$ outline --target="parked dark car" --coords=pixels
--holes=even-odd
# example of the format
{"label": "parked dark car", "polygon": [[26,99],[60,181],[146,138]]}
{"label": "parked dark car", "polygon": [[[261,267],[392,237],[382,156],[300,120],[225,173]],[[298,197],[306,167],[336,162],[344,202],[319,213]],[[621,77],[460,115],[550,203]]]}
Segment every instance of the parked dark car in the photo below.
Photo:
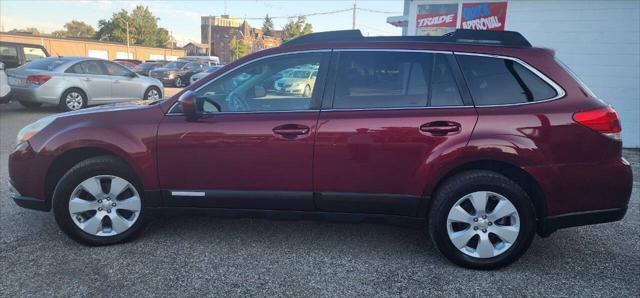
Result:
{"label": "parked dark car", "polygon": [[0,62],[4,63],[6,69],[16,68],[26,63],[39,59],[49,57],[49,54],[43,46],[34,44],[29,44],[8,42],[0,41]]}
{"label": "parked dark car", "polygon": [[[480,269],[499,268],[517,260],[529,247],[536,232],[544,237],[561,228],[616,221],[625,215],[632,188],[631,166],[621,155],[620,125],[616,112],[597,97],[555,58],[553,50],[534,47],[518,32],[459,30],[445,37],[363,37],[358,30],[308,34],[273,48],[251,54],[213,73],[168,100],[98,108],[46,117],[22,129],[9,159],[10,195],[19,206],[46,211],[52,210],[61,229],[74,240],[91,245],[105,245],[125,241],[141,231],[151,210],[198,208],[213,213],[276,218],[362,220],[411,224],[424,229],[441,253],[457,265]],[[285,70],[303,68],[318,65],[312,93],[278,94],[264,88],[262,82]],[[585,241],[579,245],[604,245]]]}
{"label": "parked dark car", "polygon": [[149,76],[160,80],[166,86],[184,87],[189,85],[191,76],[205,70],[208,66],[208,64],[201,62],[191,62],[183,60],[177,60],[166,64],[162,67],[149,71]]}
{"label": "parked dark car", "polygon": [[149,71],[159,68],[166,64],[166,62],[145,62],[138,65],[133,68],[133,71],[141,75],[148,76],[149,76]]}

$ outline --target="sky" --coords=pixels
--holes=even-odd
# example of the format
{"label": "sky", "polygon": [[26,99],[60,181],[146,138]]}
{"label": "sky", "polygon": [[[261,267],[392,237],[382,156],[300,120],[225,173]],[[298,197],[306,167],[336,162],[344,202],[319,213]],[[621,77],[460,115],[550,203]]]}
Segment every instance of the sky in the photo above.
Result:
{"label": "sky", "polygon": [[[148,6],[152,13],[159,18],[159,25],[169,30],[180,45],[191,41],[200,42],[200,17],[206,15],[215,15],[228,14],[247,21],[254,27],[262,27],[262,20],[253,18],[263,18],[267,13],[274,18],[275,29],[280,29],[287,21],[287,17],[307,14],[327,12],[352,8],[354,0],[334,1],[260,1],[254,0],[180,1],[176,0],[128,1],[94,0],[58,1],[52,0],[46,1],[0,0],[0,31],[8,31],[15,28],[35,27],[46,33],[63,29],[64,23],[74,20],[84,21],[97,29],[98,20],[110,18],[114,12],[124,9],[130,11],[137,5]],[[366,35],[401,35],[401,29],[386,23],[386,17],[402,15],[403,0],[357,0],[356,5],[360,8],[378,11],[374,12],[358,10],[356,17],[356,27]],[[312,24],[315,32],[337,30],[352,29],[352,10],[333,14],[309,16],[307,21]]]}

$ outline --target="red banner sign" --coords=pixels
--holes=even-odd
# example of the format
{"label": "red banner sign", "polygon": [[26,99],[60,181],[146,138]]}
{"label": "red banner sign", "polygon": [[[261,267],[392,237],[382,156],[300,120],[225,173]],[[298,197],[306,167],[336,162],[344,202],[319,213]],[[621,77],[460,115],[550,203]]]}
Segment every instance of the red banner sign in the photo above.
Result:
{"label": "red banner sign", "polygon": [[443,14],[435,14],[429,13],[427,14],[421,14],[417,15],[416,27],[420,28],[429,27],[455,27],[457,22],[457,13]]}
{"label": "red banner sign", "polygon": [[491,2],[487,3],[465,3],[462,8],[461,25],[461,29],[486,30],[497,30],[499,31],[504,30],[506,21],[507,6],[507,2]]}

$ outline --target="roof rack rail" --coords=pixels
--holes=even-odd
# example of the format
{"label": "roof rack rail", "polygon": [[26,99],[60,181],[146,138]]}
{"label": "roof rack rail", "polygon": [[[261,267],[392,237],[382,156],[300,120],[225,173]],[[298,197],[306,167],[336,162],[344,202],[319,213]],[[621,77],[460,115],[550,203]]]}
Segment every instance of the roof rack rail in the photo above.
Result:
{"label": "roof rack rail", "polygon": [[327,42],[359,42],[416,42],[439,43],[487,45],[509,47],[519,47],[528,48],[532,46],[528,40],[519,32],[511,31],[497,31],[481,30],[457,29],[457,30],[442,36],[387,36],[365,37],[361,34],[360,30],[348,30],[321,32],[304,35],[286,42],[281,45],[282,47]]}

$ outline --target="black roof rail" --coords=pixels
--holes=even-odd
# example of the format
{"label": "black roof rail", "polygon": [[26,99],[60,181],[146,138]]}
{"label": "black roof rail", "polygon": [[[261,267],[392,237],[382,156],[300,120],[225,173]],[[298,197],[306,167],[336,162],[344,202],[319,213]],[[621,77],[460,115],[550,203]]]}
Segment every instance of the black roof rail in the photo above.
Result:
{"label": "black roof rail", "polygon": [[283,47],[308,44],[313,44],[325,42],[416,42],[439,43],[487,45],[495,46],[528,48],[532,46],[528,40],[519,32],[511,31],[497,31],[481,30],[457,29],[457,30],[442,36],[387,36],[365,37],[361,34],[360,30],[348,30],[321,32],[304,35],[286,42],[281,45]]}

